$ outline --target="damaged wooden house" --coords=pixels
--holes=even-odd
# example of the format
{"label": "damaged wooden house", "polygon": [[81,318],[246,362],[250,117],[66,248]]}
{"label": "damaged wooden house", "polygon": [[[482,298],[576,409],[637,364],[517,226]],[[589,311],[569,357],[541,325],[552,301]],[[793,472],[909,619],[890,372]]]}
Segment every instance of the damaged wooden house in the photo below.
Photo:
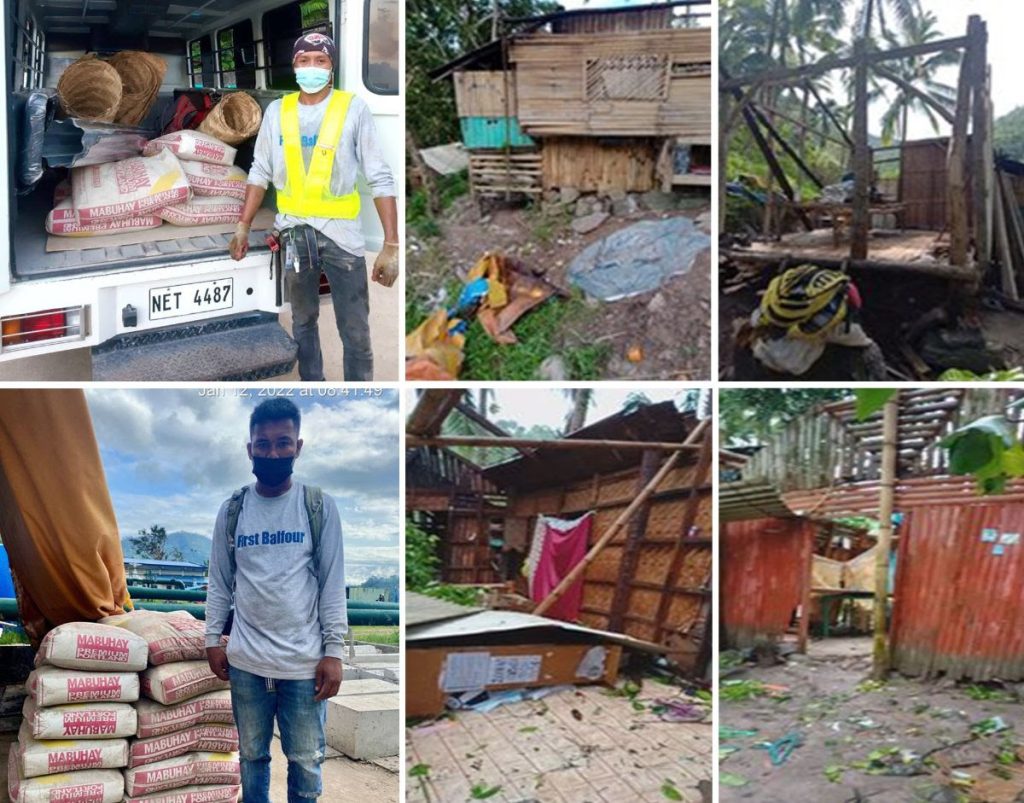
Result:
{"label": "damaged wooden house", "polygon": [[[1006,431],[1020,439],[1024,425],[1012,404],[1024,395],[1019,389],[942,389],[900,390],[884,412],[858,421],[853,400],[824,404],[794,420],[751,457],[720,453],[725,465],[739,467],[741,479],[721,485],[718,510],[721,538],[721,633],[723,646],[742,649],[792,638],[804,652],[810,638],[826,637],[839,604],[871,606],[870,637],[864,640],[865,655],[874,652],[875,677],[883,680],[891,669],[912,677],[1015,681],[1024,680],[1024,586],[1019,582],[1024,570],[1024,481],[1015,478],[994,494],[980,495],[974,477],[951,473],[948,450],[939,444],[957,429],[990,415],[1005,420]],[[876,520],[877,534],[843,522],[851,516]]]}
{"label": "damaged wooden house", "polygon": [[709,0],[677,0],[649,5],[563,11],[530,18],[502,20],[500,37],[431,72],[433,80],[453,80],[463,144],[469,153],[471,190],[476,197],[533,197],[551,189],[570,188],[583,192],[671,190],[683,186],[711,186],[711,41]]}
{"label": "damaged wooden house", "polygon": [[[708,678],[711,649],[711,422],[678,410],[671,400],[621,412],[552,441],[510,437],[461,401],[463,390],[432,390],[423,392],[407,421],[406,510],[419,527],[437,535],[442,582],[486,588],[498,631],[541,627],[562,629],[558,642],[604,643],[668,658],[686,678]],[[481,467],[452,449],[470,446],[510,449],[513,458]],[[441,424],[454,410],[476,424],[478,435],[441,435]],[[411,651],[434,644],[433,637],[423,641],[410,621],[406,642]],[[615,673],[601,673],[595,680],[611,682]],[[561,673],[560,682],[587,682]]]}

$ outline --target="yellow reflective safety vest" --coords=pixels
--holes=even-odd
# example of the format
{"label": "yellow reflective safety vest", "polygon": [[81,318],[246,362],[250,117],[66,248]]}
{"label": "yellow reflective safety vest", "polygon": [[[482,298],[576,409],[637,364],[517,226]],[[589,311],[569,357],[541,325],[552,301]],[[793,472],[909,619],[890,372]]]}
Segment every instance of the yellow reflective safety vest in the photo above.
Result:
{"label": "yellow reflective safety vest", "polygon": [[286,171],[286,187],[277,191],[278,212],[299,217],[320,217],[346,219],[357,219],[360,209],[360,200],[358,190],[339,196],[332,195],[330,185],[336,152],[353,94],[345,91],[333,90],[313,150],[308,172],[305,168],[302,152],[298,105],[299,92],[284,96],[281,103],[281,125]]}

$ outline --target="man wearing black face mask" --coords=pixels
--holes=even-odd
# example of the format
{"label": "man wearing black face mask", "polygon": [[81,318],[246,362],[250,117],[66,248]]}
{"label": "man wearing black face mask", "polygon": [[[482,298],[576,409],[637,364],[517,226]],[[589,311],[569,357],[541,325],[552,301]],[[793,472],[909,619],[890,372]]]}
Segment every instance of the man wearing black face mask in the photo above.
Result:
{"label": "man wearing black face mask", "polygon": [[[342,677],[341,659],[347,619],[341,527],[335,502],[317,489],[292,482],[293,463],[302,451],[300,411],[289,400],[279,397],[262,402],[251,414],[248,452],[257,481],[235,493],[221,508],[214,528],[206,618],[206,640],[209,665],[216,676],[231,682],[233,710],[239,734],[243,797],[247,803],[269,803],[270,747],[276,716],[288,765],[288,802],[315,800],[322,792],[320,769],[327,748],[324,732],[327,699],[338,693]],[[236,609],[228,649],[220,643],[232,601]]]}

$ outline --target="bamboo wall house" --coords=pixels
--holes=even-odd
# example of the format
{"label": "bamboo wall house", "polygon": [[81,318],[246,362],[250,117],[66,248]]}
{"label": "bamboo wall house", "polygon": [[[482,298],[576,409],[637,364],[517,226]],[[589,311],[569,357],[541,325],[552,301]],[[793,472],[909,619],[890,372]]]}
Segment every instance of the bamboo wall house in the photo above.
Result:
{"label": "bamboo wall house", "polygon": [[453,78],[463,143],[470,153],[470,182],[475,195],[539,194],[547,189],[571,187],[581,191],[645,191],[687,185],[710,186],[711,30],[699,25],[710,17],[710,0],[678,0],[645,6],[559,12],[531,18],[506,20],[503,36],[433,71],[433,80]]}
{"label": "bamboo wall house", "polygon": [[[745,463],[742,481],[723,485],[720,496],[722,621],[724,643],[740,646],[779,638],[791,625],[797,607],[810,612],[814,596],[828,596],[827,583],[810,560],[822,523],[853,515],[872,517],[881,523],[877,545],[873,546],[874,580],[869,591],[863,564],[846,585],[850,596],[875,597],[876,612],[891,606],[887,655],[876,655],[876,672],[890,668],[912,675],[975,679],[1024,680],[1024,588],[1019,580],[1024,569],[1021,536],[1024,525],[1024,480],[1011,480],[999,494],[979,496],[973,477],[952,475],[940,441],[960,426],[986,416],[1007,414],[1008,405],[1023,394],[1018,390],[933,389],[901,391],[890,412],[858,422],[852,401],[827,404],[797,419]],[[885,617],[875,616],[876,633],[885,634]],[[800,621],[801,641],[806,644],[808,622]],[[1020,437],[1024,422],[1011,420]]]}
{"label": "bamboo wall house", "polygon": [[[850,56],[831,56],[811,64],[741,76],[723,74],[719,86],[721,101],[720,161],[725,204],[725,169],[730,133],[742,127],[749,131],[782,197],[773,219],[774,239],[723,249],[723,254],[748,277],[770,268],[807,262],[828,268],[881,271],[912,276],[929,276],[958,283],[961,289],[977,288],[992,270],[993,282],[1010,301],[1017,301],[1024,277],[1024,217],[1015,194],[1014,172],[997,159],[993,144],[993,120],[987,25],[980,17],[971,16],[963,36],[885,50],[871,50],[858,39]],[[850,202],[799,197],[792,172],[787,174],[784,161],[820,191],[826,185],[797,146],[781,133],[772,120],[791,119],[755,99],[764,88],[798,90],[833,124],[827,138],[845,148],[854,181]],[[949,127],[948,137],[899,143],[895,159],[886,157],[894,148],[873,148],[867,125],[872,82],[894,85],[922,103]],[[952,108],[899,76],[893,65],[902,60],[939,53],[955,53],[961,57],[956,103]],[[849,131],[825,105],[811,81],[843,70],[853,70],[852,123]],[[895,196],[879,193],[878,171],[894,161],[900,170]],[[797,231],[789,232],[777,222],[790,219]]]}
{"label": "bamboo wall house", "polygon": [[[584,580],[578,623],[657,645],[690,675],[704,675],[710,658],[711,532],[710,429],[707,422],[678,411],[672,402],[645,406],[607,418],[554,441],[528,441],[492,434],[474,437],[439,436],[441,422],[459,403],[461,391],[426,391],[407,423],[407,508],[411,516],[440,536],[443,582],[493,584],[527,601],[529,593],[520,568],[530,551],[539,516],[564,519],[593,513],[587,554],[562,581],[566,588],[576,577]],[[449,450],[454,445],[506,445],[521,450],[517,457],[481,470]],[[556,599],[530,602],[526,609],[544,616]],[[443,472],[454,466],[457,481]]]}

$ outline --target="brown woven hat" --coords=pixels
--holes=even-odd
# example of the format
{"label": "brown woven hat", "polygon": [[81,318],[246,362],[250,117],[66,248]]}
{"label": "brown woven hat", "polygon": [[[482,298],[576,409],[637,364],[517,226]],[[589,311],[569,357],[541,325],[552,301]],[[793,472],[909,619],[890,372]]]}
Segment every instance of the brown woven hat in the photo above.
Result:
{"label": "brown woven hat", "polygon": [[262,110],[258,103],[246,93],[240,91],[224,95],[199,125],[199,131],[209,134],[230,145],[235,146],[258,133],[262,119]]}
{"label": "brown woven hat", "polygon": [[145,118],[156,99],[167,68],[166,62],[161,58],[148,53],[137,51],[121,51],[110,57],[109,63],[117,72],[122,80],[123,88],[122,98],[116,113],[115,122],[128,125],[137,125]]}
{"label": "brown woven hat", "polygon": [[113,122],[123,95],[122,81],[116,69],[91,54],[76,60],[64,70],[57,84],[57,91],[62,109],[68,116],[97,121]]}

